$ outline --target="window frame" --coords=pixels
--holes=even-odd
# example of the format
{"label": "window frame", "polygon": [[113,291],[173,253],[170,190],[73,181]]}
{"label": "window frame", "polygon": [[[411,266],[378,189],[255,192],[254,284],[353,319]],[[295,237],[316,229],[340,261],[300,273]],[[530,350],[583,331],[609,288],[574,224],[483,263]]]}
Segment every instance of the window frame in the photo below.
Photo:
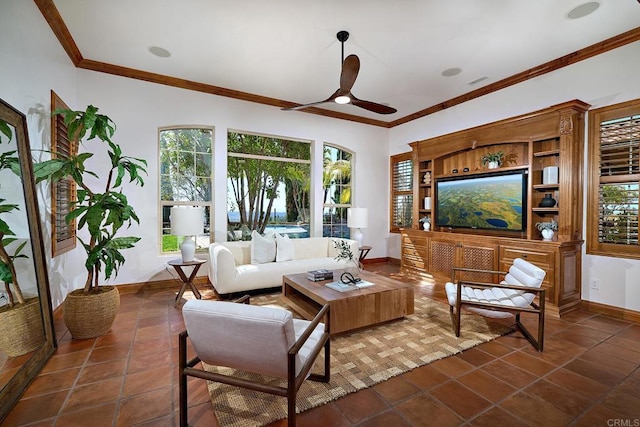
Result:
{"label": "window frame", "polygon": [[[390,174],[389,178],[390,186],[389,215],[389,228],[391,233],[399,233],[402,228],[409,228],[413,226],[413,223],[400,226],[394,225],[394,201],[396,197],[405,196],[411,196],[412,200],[412,205],[411,209],[412,215],[412,222],[413,220],[413,209],[415,201],[414,190],[414,173],[415,165],[413,161],[413,153],[411,151],[390,156]],[[405,161],[411,161],[411,169],[409,173],[409,182],[411,182],[411,188],[408,190],[398,190],[394,184],[394,175],[395,165]]]}
{"label": "window frame", "polygon": [[[324,159],[324,153],[325,147],[338,150],[348,154],[350,157],[349,161],[350,165],[350,177],[349,182],[350,194],[349,203],[326,203],[324,196],[325,185],[324,178],[321,186],[323,194],[322,213],[322,223],[323,237],[330,237],[351,238],[351,229],[347,225],[347,215],[346,213],[348,208],[352,207],[354,198],[354,184],[355,158],[356,156],[354,152],[338,145],[327,143],[323,143],[323,161]],[[324,231],[326,226],[330,226],[332,231],[334,223],[329,223],[325,222],[325,210],[334,208],[345,208],[344,223],[346,230],[346,235],[336,235],[332,233],[325,235]],[[323,179],[324,177],[324,169],[325,165],[323,163]]]}
{"label": "window frame", "polygon": [[[311,200],[314,186],[313,179],[313,141],[299,138],[261,133],[229,128],[226,133],[227,147],[227,156],[226,197],[227,201],[226,205],[225,214],[227,226],[226,234],[228,241],[237,230],[229,230],[229,176],[229,158],[246,159],[250,159],[288,163],[296,163],[308,166],[309,174],[308,178],[310,183],[309,200],[309,211],[308,216],[309,229],[306,234],[313,238],[314,232],[312,227],[314,215]],[[264,138],[271,138],[275,140],[289,141],[308,145],[309,153],[309,159],[299,159],[292,157],[278,157],[270,155],[265,155],[251,154],[233,151],[229,150],[229,135],[232,134],[247,135]],[[248,234],[243,232],[237,240],[247,240],[250,236],[251,229]],[[295,237],[293,233],[290,237]]]}
{"label": "window frame", "polygon": [[[164,225],[164,208],[175,206],[202,206],[205,210],[205,215],[208,215],[209,232],[196,237],[196,252],[206,251],[210,243],[214,242],[214,234],[213,220],[215,200],[214,175],[214,163],[215,127],[207,125],[175,125],[159,127],[157,136],[158,146],[158,203],[159,219],[158,223],[159,249],[161,255],[166,255],[175,254],[180,252],[179,247],[174,251],[163,251]],[[210,201],[204,201],[194,200],[192,201],[183,201],[163,200],[162,195],[162,161],[161,134],[163,131],[178,130],[189,130],[196,129],[208,130],[211,132],[210,161],[210,173],[209,177],[211,192]],[[208,237],[206,244],[197,238],[204,238]],[[194,150],[194,154],[199,152]]]}
{"label": "window frame", "polygon": [[624,175],[618,175],[614,178],[608,177],[602,180],[600,174],[601,152],[601,134],[600,129],[601,123],[621,118],[640,115],[640,99],[594,109],[589,111],[588,154],[588,166],[589,172],[588,181],[587,204],[589,208],[587,214],[587,243],[586,254],[635,259],[640,259],[640,245],[627,245],[599,242],[600,203],[600,184],[622,184],[631,182],[640,184],[640,173]]}

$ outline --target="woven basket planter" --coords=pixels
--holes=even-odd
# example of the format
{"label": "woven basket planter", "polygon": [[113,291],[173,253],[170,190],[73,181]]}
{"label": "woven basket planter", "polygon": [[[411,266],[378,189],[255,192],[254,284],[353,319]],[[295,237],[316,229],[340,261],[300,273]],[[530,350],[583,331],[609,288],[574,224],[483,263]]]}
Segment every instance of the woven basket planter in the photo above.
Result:
{"label": "woven basket planter", "polygon": [[84,294],[82,289],[75,290],[68,294],[63,304],[64,318],[65,323],[73,338],[78,339],[94,338],[102,335],[109,331],[117,315],[120,303],[119,291],[113,286],[98,286],[99,293],[92,294]]}
{"label": "woven basket planter", "polygon": [[10,357],[14,357],[23,355],[35,350],[45,342],[43,327],[43,322],[39,298],[35,297],[27,300],[24,304],[10,308],[6,307],[0,314],[0,351],[4,352]]}

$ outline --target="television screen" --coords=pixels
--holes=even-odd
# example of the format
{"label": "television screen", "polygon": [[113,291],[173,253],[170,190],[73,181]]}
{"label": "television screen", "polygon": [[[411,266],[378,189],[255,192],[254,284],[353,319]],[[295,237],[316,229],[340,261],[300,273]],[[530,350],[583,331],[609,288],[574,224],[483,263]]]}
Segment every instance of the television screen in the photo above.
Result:
{"label": "television screen", "polygon": [[526,169],[511,171],[441,178],[436,180],[436,224],[443,227],[485,229],[512,231],[524,231],[526,226],[526,203],[527,173]]}

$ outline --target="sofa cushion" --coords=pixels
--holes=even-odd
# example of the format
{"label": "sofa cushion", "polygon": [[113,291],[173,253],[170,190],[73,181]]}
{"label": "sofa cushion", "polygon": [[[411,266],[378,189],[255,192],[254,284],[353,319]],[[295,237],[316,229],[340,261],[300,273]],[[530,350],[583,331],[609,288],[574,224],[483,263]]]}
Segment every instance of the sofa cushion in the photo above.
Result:
{"label": "sofa cushion", "polygon": [[329,239],[324,237],[309,237],[311,238],[295,239],[290,239],[294,246],[294,256],[296,260],[318,258],[326,258],[328,255],[328,247]]}
{"label": "sofa cushion", "polygon": [[279,234],[276,234],[276,262],[290,261],[294,259],[294,246],[292,240],[286,234],[283,236]]}
{"label": "sofa cushion", "polygon": [[255,229],[252,233],[251,248],[251,264],[261,264],[275,261],[276,257],[276,241],[271,236],[265,237],[261,236]]}

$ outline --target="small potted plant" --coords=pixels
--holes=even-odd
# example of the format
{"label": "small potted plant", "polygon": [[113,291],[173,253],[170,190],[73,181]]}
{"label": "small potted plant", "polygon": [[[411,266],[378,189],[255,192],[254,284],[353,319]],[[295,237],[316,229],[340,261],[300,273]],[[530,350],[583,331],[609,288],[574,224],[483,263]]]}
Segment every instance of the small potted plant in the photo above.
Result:
{"label": "small potted plant", "polygon": [[431,226],[431,221],[429,216],[424,216],[418,220],[422,223],[423,228],[425,231],[429,231]]}
{"label": "small potted plant", "polygon": [[[338,252],[335,258],[337,260],[344,259],[347,265],[347,269],[355,275],[359,274],[360,271],[359,260],[356,260],[355,256],[352,250],[348,241],[340,239],[336,239],[333,243]],[[352,267],[348,266],[352,263]]]}
{"label": "small potted plant", "polygon": [[493,169],[497,168],[503,164],[504,158],[505,156],[503,151],[493,152],[487,153],[481,157],[481,164],[489,169]]}
{"label": "small potted plant", "polygon": [[558,227],[557,223],[554,219],[549,222],[540,222],[536,223],[536,227],[541,233],[544,241],[548,241],[552,240],[554,233]]}

